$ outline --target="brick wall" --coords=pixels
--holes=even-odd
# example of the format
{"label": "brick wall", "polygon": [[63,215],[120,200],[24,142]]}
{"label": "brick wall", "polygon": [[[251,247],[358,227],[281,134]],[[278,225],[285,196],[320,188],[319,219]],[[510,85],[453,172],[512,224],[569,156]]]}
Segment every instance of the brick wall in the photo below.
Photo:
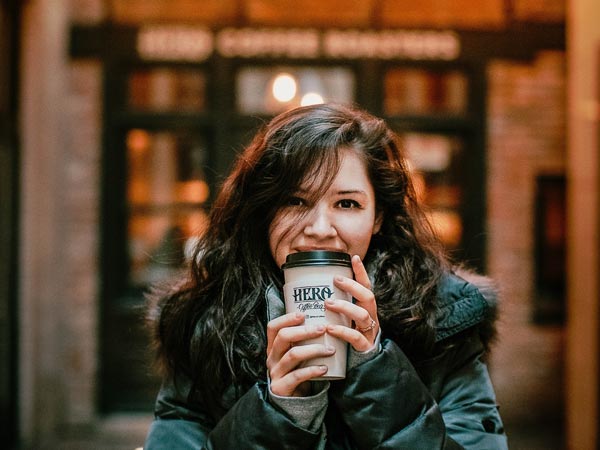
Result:
{"label": "brick wall", "polygon": [[66,105],[69,122],[77,125],[70,128],[65,152],[64,184],[69,187],[65,191],[63,216],[64,222],[64,256],[63,269],[64,279],[68,281],[63,287],[63,298],[68,316],[65,325],[62,344],[67,397],[67,420],[71,423],[88,423],[93,419],[96,409],[95,399],[98,358],[98,280],[99,272],[98,261],[100,188],[101,130],[101,67],[99,62],[79,61],[70,64]]}
{"label": "brick wall", "polygon": [[[502,286],[502,320],[500,324],[500,338],[492,363],[494,381],[504,413],[514,421],[530,422],[561,410],[561,371],[562,333],[559,327],[531,325],[534,290],[534,260],[535,176],[545,174],[564,174],[566,154],[565,117],[565,55],[560,52],[541,52],[532,63],[517,63],[509,61],[495,61],[489,66],[488,73],[488,266],[490,275]],[[547,391],[557,393],[549,399]]]}
{"label": "brick wall", "polygon": [[491,64],[488,71],[489,82],[488,135],[489,241],[489,270],[507,282],[507,296],[520,305],[526,305],[532,291],[533,267],[533,209],[535,176],[541,174],[564,173],[565,155],[565,94],[564,57],[561,53],[540,53],[532,65],[498,61]]}

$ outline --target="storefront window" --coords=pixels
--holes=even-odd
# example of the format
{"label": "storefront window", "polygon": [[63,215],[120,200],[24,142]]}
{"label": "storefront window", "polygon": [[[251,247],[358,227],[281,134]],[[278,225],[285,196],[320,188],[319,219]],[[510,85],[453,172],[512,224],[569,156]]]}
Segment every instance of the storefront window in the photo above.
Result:
{"label": "storefront window", "polygon": [[385,76],[384,85],[384,112],[389,115],[465,114],[467,107],[468,80],[465,74],[457,70],[439,72],[417,68],[396,68],[388,71]]}
{"label": "storefront window", "polygon": [[137,70],[129,74],[127,99],[129,108],[133,110],[154,111],[158,112],[171,111],[184,111],[197,112],[202,111],[206,108],[205,101],[206,82],[204,74],[200,71],[188,69],[159,68]]}
{"label": "storefront window", "polygon": [[444,244],[450,249],[458,248],[461,242],[463,233],[463,226],[460,212],[462,200],[460,160],[462,156],[463,142],[458,137],[438,134],[412,133],[405,133],[400,135],[408,155],[419,200],[424,204],[431,223]]}
{"label": "storefront window", "polygon": [[355,78],[353,73],[350,69],[342,67],[264,67],[252,66],[241,69],[237,74],[236,87],[237,111],[243,114],[261,114],[272,115],[297,106],[322,103],[330,101],[343,102],[353,102],[355,97]]}
{"label": "storefront window", "polygon": [[205,228],[207,219],[204,206],[209,197],[209,188],[202,169],[206,155],[206,145],[201,137],[190,133],[152,132],[141,129],[133,129],[127,133],[127,145],[129,173],[127,187],[128,211],[128,248],[131,286],[142,286],[161,281],[177,273],[191,257],[193,245],[197,237]]}

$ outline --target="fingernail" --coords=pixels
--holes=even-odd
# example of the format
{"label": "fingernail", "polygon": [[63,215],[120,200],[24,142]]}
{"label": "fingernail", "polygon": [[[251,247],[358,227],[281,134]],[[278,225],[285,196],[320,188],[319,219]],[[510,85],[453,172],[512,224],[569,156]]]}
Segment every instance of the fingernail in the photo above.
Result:
{"label": "fingernail", "polygon": [[335,347],[328,345],[326,347],[326,351],[329,353],[334,353],[335,351]]}
{"label": "fingernail", "polygon": [[329,368],[325,365],[321,365],[320,367],[319,365],[319,370],[323,372],[326,372],[328,369]]}
{"label": "fingernail", "polygon": [[320,332],[325,331],[325,326],[323,325],[317,325],[316,327],[316,331]]}
{"label": "fingernail", "polygon": [[326,304],[330,305],[334,305],[335,303],[335,299],[326,299]]}
{"label": "fingernail", "polygon": [[344,278],[342,276],[336,275],[334,278],[335,281],[339,282],[343,282],[344,280]]}
{"label": "fingernail", "polygon": [[298,319],[303,318],[304,316],[304,314],[300,312],[296,312],[295,316],[297,320]]}

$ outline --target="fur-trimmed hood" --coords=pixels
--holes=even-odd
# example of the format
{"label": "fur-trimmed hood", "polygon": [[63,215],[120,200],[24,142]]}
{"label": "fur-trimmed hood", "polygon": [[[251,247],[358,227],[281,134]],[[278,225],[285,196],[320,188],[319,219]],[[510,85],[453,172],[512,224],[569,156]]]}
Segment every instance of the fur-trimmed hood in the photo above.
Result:
{"label": "fur-trimmed hood", "polygon": [[498,289],[494,282],[489,278],[463,268],[456,268],[454,273],[443,278],[439,288],[438,297],[438,306],[436,316],[436,342],[440,342],[469,328],[477,326],[483,343],[488,349],[496,334],[495,323],[498,313]]}

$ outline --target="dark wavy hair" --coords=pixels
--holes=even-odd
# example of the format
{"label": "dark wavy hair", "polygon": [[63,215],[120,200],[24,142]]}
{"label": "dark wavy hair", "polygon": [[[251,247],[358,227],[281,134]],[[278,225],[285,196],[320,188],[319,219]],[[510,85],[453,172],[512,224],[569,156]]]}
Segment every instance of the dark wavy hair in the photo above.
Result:
{"label": "dark wavy hair", "polygon": [[325,104],[294,109],[277,116],[261,129],[239,157],[229,177],[225,180],[212,208],[208,227],[197,248],[188,281],[159,300],[159,308],[153,328],[158,358],[167,375],[177,378],[181,374],[192,380],[191,399],[200,402],[216,419],[224,412],[223,395],[229,386],[234,386],[239,394],[256,382],[266,378],[266,308],[265,291],[270,284],[281,289],[282,275],[269,250],[268,228],[276,213],[295,193],[304,180],[313,180],[314,196],[322,195],[331,184],[340,164],[341,150],[351,148],[358,152],[366,163],[370,180],[374,188],[377,212],[383,215],[382,227],[373,238],[364,261],[373,280],[373,290],[377,300],[379,317],[384,336],[395,341],[410,357],[429,352],[433,348],[435,304],[438,281],[448,267],[443,252],[418,204],[405,157],[396,137],[383,121],[355,107],[336,104]]}

